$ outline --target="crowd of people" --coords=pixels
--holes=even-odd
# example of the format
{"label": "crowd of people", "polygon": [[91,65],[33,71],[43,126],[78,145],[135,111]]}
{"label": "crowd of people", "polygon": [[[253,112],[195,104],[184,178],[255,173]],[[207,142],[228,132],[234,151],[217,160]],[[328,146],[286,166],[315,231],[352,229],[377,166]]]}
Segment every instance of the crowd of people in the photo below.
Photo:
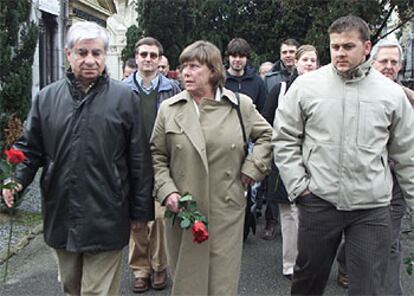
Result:
{"label": "crowd of people", "polygon": [[[355,16],[344,16],[333,22],[328,30],[331,63],[320,67],[317,49],[309,44],[300,45],[294,38],[281,42],[279,61],[264,62],[257,71],[248,64],[253,50],[245,39],[235,38],[228,43],[224,61],[219,49],[211,42],[199,40],[185,47],[179,58],[180,74],[170,70],[168,58],[160,42],[152,37],[144,37],[136,43],[134,57],[125,62],[122,82],[111,79],[105,69],[109,39],[107,30],[92,22],[78,22],[71,27],[66,38],[65,52],[70,66],[64,78],[42,89],[34,100],[21,137],[13,146],[25,153],[26,160],[17,166],[12,188],[2,190],[6,206],[13,207],[16,193],[25,189],[32,181],[38,169],[42,168],[41,187],[45,242],[55,251],[63,292],[69,295],[119,295],[122,248],[129,245],[128,264],[134,276],[132,291],[142,294],[150,289],[163,290],[172,279],[172,295],[237,295],[240,273],[247,200],[245,195],[254,194],[257,204],[263,195],[266,206],[263,239],[274,240],[280,222],[282,242],[282,272],[291,282],[291,295],[323,295],[335,257],[339,263],[338,282],[348,289],[348,295],[402,295],[399,272],[401,261],[400,230],[402,218],[407,209],[414,211],[414,92],[398,84],[398,74],[402,64],[402,50],[397,41],[380,40],[371,51],[370,31],[365,21]],[[198,211],[208,219],[208,240],[194,244],[194,231],[186,229],[185,223],[166,221],[165,212],[181,214],[189,193],[196,202]]]}

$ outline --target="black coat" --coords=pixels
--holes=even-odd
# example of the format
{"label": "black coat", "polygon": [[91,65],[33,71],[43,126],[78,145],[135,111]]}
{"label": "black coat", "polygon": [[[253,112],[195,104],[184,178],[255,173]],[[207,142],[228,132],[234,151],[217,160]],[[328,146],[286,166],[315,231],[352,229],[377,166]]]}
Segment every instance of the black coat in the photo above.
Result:
{"label": "black coat", "polygon": [[29,159],[17,167],[16,178],[25,187],[31,182],[39,167],[43,167],[41,182],[42,203],[45,241],[51,247],[76,252],[113,250],[122,248],[128,243],[130,230],[130,220],[148,221],[154,219],[154,203],[151,193],[153,179],[149,148],[144,136],[139,108],[139,98],[125,85],[102,75],[86,96],[82,97],[70,78],[73,74],[69,73],[67,77],[44,88],[35,99],[25,125],[23,135],[14,147],[22,150]]}
{"label": "black coat", "polygon": [[284,64],[281,60],[277,60],[274,64],[272,68],[265,76],[264,82],[265,86],[266,89],[270,96],[270,94],[271,90],[278,85],[282,81],[287,81],[291,80],[291,75]]}
{"label": "black coat", "polygon": [[[272,161],[272,169],[270,174],[266,177],[267,185],[267,189],[265,194],[267,199],[275,201],[281,203],[290,203],[286,189],[281,179],[278,169]],[[281,89],[281,83],[279,82],[270,92],[267,100],[264,107],[263,112],[263,117],[273,126],[276,110],[279,104],[278,100]],[[298,76],[296,70],[292,74],[291,80],[286,83],[286,92],[293,82]]]}

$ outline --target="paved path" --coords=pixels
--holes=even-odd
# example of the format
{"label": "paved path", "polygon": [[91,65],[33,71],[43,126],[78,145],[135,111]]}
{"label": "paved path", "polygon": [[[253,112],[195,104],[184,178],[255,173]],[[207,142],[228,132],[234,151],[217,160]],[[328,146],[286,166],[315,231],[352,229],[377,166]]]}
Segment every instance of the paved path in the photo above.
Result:
{"label": "paved path", "polygon": [[[11,258],[10,263],[11,272],[6,283],[0,285],[0,295],[40,295],[44,296],[51,295],[62,295],[57,279],[56,267],[53,256],[49,248],[44,244],[42,235],[38,235],[35,239],[18,254]],[[249,237],[244,247],[242,270],[239,292],[240,295],[289,295],[290,281],[284,278],[281,274],[281,241],[279,236],[273,241],[265,241],[261,239],[259,235]],[[135,295],[130,291],[130,286],[132,282],[132,275],[127,266],[126,259],[126,249],[124,255],[121,295]],[[346,295],[346,291],[336,285],[335,278],[336,268],[334,267],[325,295]],[[405,291],[405,295],[414,295],[414,276],[409,276],[403,270],[403,286]],[[414,240],[403,237],[404,252],[407,254],[409,250],[414,251]],[[143,295],[169,295],[169,289],[160,292],[150,291]],[[259,234],[263,225],[259,222]]]}

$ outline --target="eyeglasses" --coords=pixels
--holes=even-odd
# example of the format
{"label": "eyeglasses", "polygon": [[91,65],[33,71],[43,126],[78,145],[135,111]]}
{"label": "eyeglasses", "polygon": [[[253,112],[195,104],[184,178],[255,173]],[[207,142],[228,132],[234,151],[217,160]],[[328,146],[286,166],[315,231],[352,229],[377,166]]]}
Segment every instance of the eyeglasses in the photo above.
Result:
{"label": "eyeglasses", "polygon": [[151,59],[155,59],[158,58],[159,55],[157,53],[153,52],[149,52],[143,51],[144,52],[139,52],[139,54],[141,58],[145,58],[149,55]]}

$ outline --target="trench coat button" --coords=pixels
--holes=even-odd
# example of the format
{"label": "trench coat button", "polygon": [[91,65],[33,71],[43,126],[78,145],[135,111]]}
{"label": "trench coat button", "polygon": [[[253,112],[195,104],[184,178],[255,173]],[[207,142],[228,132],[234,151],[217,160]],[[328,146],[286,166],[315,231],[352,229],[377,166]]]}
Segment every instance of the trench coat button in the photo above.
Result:
{"label": "trench coat button", "polygon": [[231,171],[226,171],[226,173],[225,173],[227,177],[230,177],[231,175]]}
{"label": "trench coat button", "polygon": [[227,203],[230,199],[230,197],[229,196],[225,196],[225,198],[224,198]]}
{"label": "trench coat button", "polygon": [[232,143],[231,148],[233,151],[236,147],[236,145],[234,144],[233,145]]}
{"label": "trench coat button", "polygon": [[182,149],[182,145],[178,144],[177,143],[176,147],[179,151],[180,150]]}

